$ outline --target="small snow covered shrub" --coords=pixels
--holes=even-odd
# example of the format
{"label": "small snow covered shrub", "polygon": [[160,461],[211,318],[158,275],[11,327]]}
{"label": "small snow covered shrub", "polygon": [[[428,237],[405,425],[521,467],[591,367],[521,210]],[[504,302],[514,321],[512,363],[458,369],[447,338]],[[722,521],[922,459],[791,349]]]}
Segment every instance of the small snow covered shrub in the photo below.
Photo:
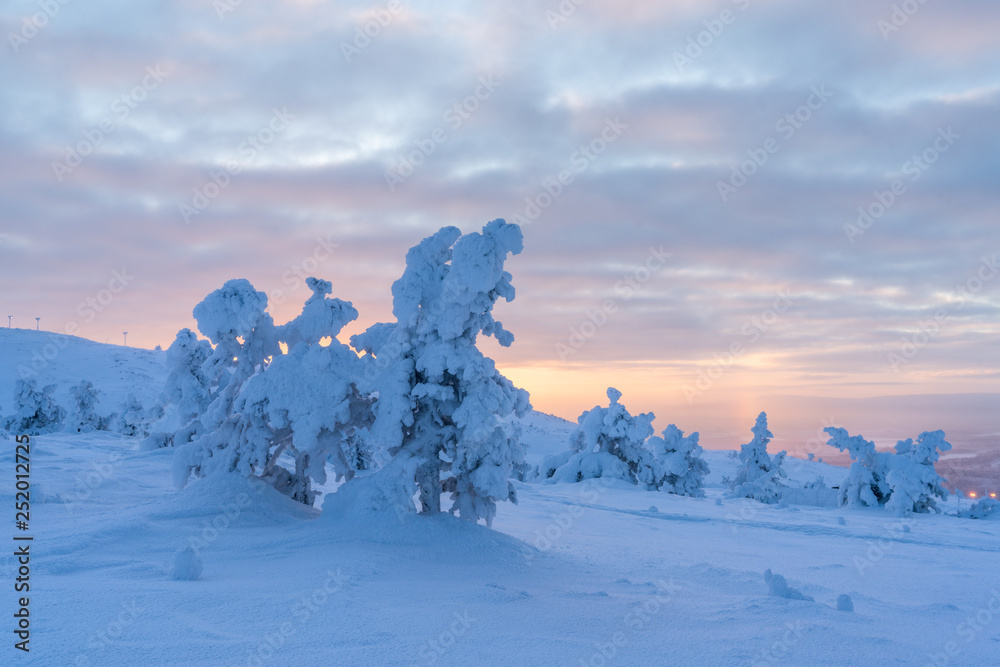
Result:
{"label": "small snow covered shrub", "polygon": [[15,413],[5,419],[3,425],[6,430],[15,434],[35,435],[54,432],[62,427],[66,414],[64,409],[54,402],[52,395],[57,385],[49,385],[38,391],[34,380],[17,380],[14,389],[14,407]]}
{"label": "small snow covered shrub", "polygon": [[784,486],[780,480],[786,477],[782,467],[786,452],[778,452],[773,459],[767,452],[767,445],[774,435],[768,430],[766,413],[762,412],[758,415],[755,425],[751,430],[754,436],[751,442],[741,446],[738,458],[742,465],[730,483],[731,498],[751,498],[763,503],[773,504],[780,501]]}
{"label": "small snow covered shrub", "polygon": [[112,431],[128,437],[145,437],[149,435],[150,424],[156,416],[146,412],[138,398],[133,394],[129,394],[119,412],[115,415],[110,427]]}
{"label": "small snow covered shrub", "polygon": [[662,437],[653,436],[653,413],[633,415],[619,401],[622,395],[616,388],[608,388],[609,407],[597,406],[581,415],[576,429],[570,437],[570,450],[544,458],[536,472],[536,477],[554,482],[576,482],[592,478],[613,478],[680,495],[703,497],[702,482],[709,469],[701,456],[702,450],[698,443],[698,432],[686,437],[673,423],[663,431]]}
{"label": "small snow covered shrub", "polygon": [[110,417],[101,417],[97,414],[96,409],[100,392],[91,382],[84,380],[70,390],[74,403],[74,410],[67,426],[68,431],[80,433],[98,430],[109,430]]}
{"label": "small snow covered shrub", "polygon": [[969,508],[958,512],[959,518],[976,519],[986,519],[991,516],[996,515],[1000,515],[1000,501],[990,498],[983,498],[975,503]]}
{"label": "small snow covered shrub", "polygon": [[445,227],[408,250],[404,275],[392,285],[394,322],[376,324],[350,340],[353,347],[363,354],[362,392],[377,392],[371,438],[379,447],[378,456],[394,457],[387,465],[366,480],[355,480],[371,487],[363,492],[351,487],[348,493],[377,497],[392,506],[383,510],[411,513],[415,508],[409,499],[418,492],[422,513],[440,513],[441,492],[449,492],[453,502],[450,511],[467,520],[492,522],[498,500],[517,501],[514,487],[508,479],[524,458],[517,433],[505,431],[500,421],[514,413],[521,417],[530,407],[527,391],[516,388],[475,345],[479,335],[492,336],[506,348],[514,338],[491,314],[497,299],[512,301],[515,295],[511,274],[503,269],[507,256],[522,251],[521,228],[499,219],[486,224],[481,233],[462,234],[456,227]]}
{"label": "small snow covered shrub", "polygon": [[189,545],[179,549],[175,554],[172,561],[170,573],[172,579],[182,581],[194,581],[199,579],[203,571],[203,560],[197,549]]}
{"label": "small snow covered shrub", "polygon": [[847,477],[839,486],[838,501],[841,506],[882,506],[887,502],[891,489],[886,479],[889,454],[876,452],[874,442],[865,440],[861,435],[850,436],[845,428],[829,427],[823,430],[831,436],[827,444],[850,454],[852,461]]}
{"label": "small snow covered shrub", "polygon": [[694,497],[704,497],[702,486],[704,477],[710,472],[708,465],[701,457],[702,449],[698,443],[699,435],[696,431],[686,438],[681,430],[671,423],[662,433],[662,437],[654,436],[646,441],[646,454],[638,474],[638,481],[650,487],[676,494]]}
{"label": "small snow covered shrub", "polygon": [[890,465],[886,480],[891,490],[889,499],[886,504],[886,508],[900,516],[916,513],[940,512],[935,499],[947,500],[948,492],[940,484],[946,481],[937,474],[934,465],[939,457],[939,451],[944,452],[952,449],[952,445],[944,440],[944,431],[922,432],[915,443],[912,439],[897,442],[896,454],[889,459]]}
{"label": "small snow covered shrub", "polygon": [[578,420],[578,426],[571,436],[569,455],[556,455],[567,459],[552,469],[552,457],[542,463],[540,470],[553,469],[549,476],[553,482],[576,482],[591,478],[614,478],[638,484],[640,472],[653,483],[664,479],[666,474],[656,477],[662,467],[650,465],[650,458],[645,446],[646,439],[653,434],[652,422],[655,416],[650,412],[633,416],[619,401],[622,395],[616,388],[608,388],[607,395],[610,402],[608,407],[597,406],[581,415]]}
{"label": "small snow covered shrub", "polygon": [[944,441],[944,431],[922,432],[916,442],[911,439],[897,442],[895,453],[877,452],[873,443],[860,436],[849,436],[846,429],[831,427],[824,430],[831,436],[828,444],[850,453],[853,460],[848,476],[840,486],[839,503],[843,505],[884,506],[899,516],[915,513],[939,512],[935,498],[946,499],[949,493],[940,485],[946,480],[937,475],[934,466],[941,452],[951,450],[951,444]]}

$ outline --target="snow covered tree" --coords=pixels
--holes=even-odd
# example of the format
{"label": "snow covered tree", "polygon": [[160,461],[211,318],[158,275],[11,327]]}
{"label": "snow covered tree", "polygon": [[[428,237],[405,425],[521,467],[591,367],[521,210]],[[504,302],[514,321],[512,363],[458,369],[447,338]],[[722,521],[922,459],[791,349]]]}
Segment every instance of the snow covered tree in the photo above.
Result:
{"label": "snow covered tree", "polygon": [[[182,488],[190,477],[204,477],[214,463],[217,469],[226,468],[220,462],[229,448],[241,439],[243,427],[239,415],[234,413],[234,405],[242,385],[258,370],[263,368],[268,357],[281,353],[272,318],[266,313],[267,295],[258,291],[245,278],[226,281],[223,287],[210,293],[193,311],[200,332],[216,346],[199,367],[204,376],[196,379],[190,386],[210,386],[211,401],[197,419],[184,429],[184,437],[172,436],[178,448],[174,456],[174,482]],[[200,345],[182,331],[175,340],[177,354],[174,358],[181,368],[193,366],[192,360],[201,356]],[[199,394],[195,388],[191,396]]]}
{"label": "snow covered tree", "polygon": [[96,407],[99,400],[100,391],[89,381],[85,380],[71,388],[71,394],[74,404],[74,410],[67,426],[68,431],[79,433],[97,430],[108,430],[110,418],[99,416],[96,411]]}
{"label": "snow covered tree", "polygon": [[988,497],[981,499],[972,505],[967,509],[958,511],[957,516],[961,518],[974,519],[986,519],[992,516],[1000,515],[1000,501]]}
{"label": "snow covered tree", "polygon": [[895,449],[897,453],[889,459],[890,463],[886,479],[891,491],[885,507],[899,516],[904,516],[914,513],[940,512],[935,499],[947,500],[948,492],[941,484],[946,481],[937,474],[934,465],[939,457],[939,452],[951,451],[952,445],[944,440],[945,434],[942,430],[921,433],[915,443],[912,439],[898,442]]}
{"label": "snow covered tree", "polygon": [[184,426],[197,419],[207,407],[211,399],[211,380],[203,367],[212,355],[213,350],[208,341],[201,339],[188,328],[180,330],[166,352],[168,375],[163,394],[164,407],[173,413],[179,426]]}
{"label": "snow covered tree", "polygon": [[701,456],[703,450],[698,443],[700,435],[696,432],[686,437],[681,430],[671,423],[662,433],[662,437],[653,436],[646,441],[647,454],[638,474],[638,481],[650,487],[676,494],[694,497],[704,497],[702,486],[704,477],[711,471]]}
{"label": "snow covered tree", "polygon": [[111,425],[111,430],[125,436],[132,437],[146,437],[149,433],[150,423],[155,419],[156,411],[151,415],[146,412],[138,398],[133,394],[129,394],[119,412],[115,415]]}
{"label": "snow covered tree", "polygon": [[831,436],[828,444],[850,454],[852,461],[847,478],[841,483],[838,494],[838,501],[841,506],[882,506],[888,501],[891,491],[891,487],[886,479],[889,454],[876,452],[874,442],[865,440],[862,436],[850,436],[845,428],[829,427],[823,430]]}
{"label": "snow covered tree", "polygon": [[523,416],[530,407],[527,392],[515,387],[476,346],[478,335],[494,336],[502,346],[509,346],[514,338],[491,314],[499,297],[511,302],[516,294],[504,265],[507,255],[522,252],[521,228],[499,219],[486,224],[481,233],[462,234],[456,227],[445,227],[408,250],[404,275],[392,285],[394,323],[379,323],[351,339],[352,347],[366,354],[363,392],[377,392],[371,436],[381,449],[375,455],[394,457],[386,466],[364,482],[368,491],[381,493],[383,510],[413,511],[412,495],[418,491],[421,512],[431,514],[441,512],[441,492],[449,492],[453,503],[450,511],[467,520],[493,522],[497,500],[517,501],[514,486],[507,480],[524,455],[518,438],[504,430],[500,421],[513,413]]}
{"label": "snow covered tree", "polygon": [[207,431],[216,430],[232,416],[234,402],[244,383],[256,372],[262,369],[270,358],[281,353],[276,329],[271,316],[267,312],[267,294],[258,291],[245,278],[226,281],[222,288],[211,293],[195,307],[193,313],[200,331],[216,347],[202,366],[212,389],[212,400],[200,416],[202,424]]}
{"label": "snow covered tree", "polygon": [[3,425],[6,430],[14,434],[36,435],[54,432],[62,427],[66,414],[64,409],[56,404],[52,397],[57,385],[48,385],[38,392],[35,380],[16,380],[14,388],[14,414],[6,418]]}
{"label": "snow covered tree", "polygon": [[780,501],[784,485],[779,481],[786,477],[782,467],[786,452],[779,452],[772,458],[767,452],[767,445],[774,435],[768,430],[766,412],[761,412],[757,417],[755,425],[751,430],[754,436],[751,442],[741,446],[738,458],[742,465],[730,483],[731,497],[736,498],[746,497],[770,504]]}
{"label": "snow covered tree", "polygon": [[607,395],[610,403],[608,407],[597,406],[581,415],[578,420],[578,427],[571,435],[569,452],[544,460],[540,468],[554,482],[576,482],[591,478],[610,477],[634,483],[638,482],[641,474],[650,481],[643,483],[654,484],[658,481],[662,482],[667,473],[656,476],[662,466],[653,464],[645,447],[645,440],[654,433],[652,422],[655,417],[653,413],[644,413],[633,416],[619,401],[622,395],[616,388],[608,388]]}
{"label": "snow covered tree", "polygon": [[[371,463],[357,429],[370,423],[370,400],[360,395],[351,379],[359,362],[356,354],[336,339],[342,328],[359,315],[350,303],[326,296],[332,292],[331,282],[310,278],[306,281],[312,292],[299,316],[278,328],[264,311],[267,298],[245,281],[231,281],[221,290],[213,293],[194,310],[200,329],[218,345],[205,365],[215,369],[213,385],[220,388],[208,410],[213,428],[177,450],[175,457],[175,481],[182,487],[191,476],[201,477],[217,471],[261,478],[289,497],[312,506],[316,496],[312,482],[325,483],[327,460],[333,464],[337,478],[348,478]],[[217,351],[221,347],[234,357],[231,364]],[[280,464],[281,457],[289,456],[292,471]],[[288,354],[280,354],[279,341],[288,344]],[[318,343],[327,336],[333,341],[326,348]],[[227,329],[226,321],[237,323]]]}
{"label": "snow covered tree", "polygon": [[946,499],[949,493],[940,485],[946,480],[937,475],[934,466],[941,452],[951,450],[951,444],[944,441],[944,431],[922,432],[915,443],[912,439],[897,442],[895,453],[877,452],[873,442],[864,440],[861,436],[849,436],[845,428],[825,428],[830,437],[829,444],[843,451],[848,451],[853,461],[846,480],[840,486],[839,499],[840,505],[884,506],[901,517],[912,513],[924,513],[938,510],[935,498]]}
{"label": "snow covered tree", "polygon": [[212,380],[206,368],[213,353],[212,345],[206,340],[200,338],[189,329],[185,328],[178,332],[166,355],[168,374],[158,405],[153,411],[160,413],[154,432],[143,441],[141,449],[149,449],[186,444],[204,430],[200,418],[212,399]]}

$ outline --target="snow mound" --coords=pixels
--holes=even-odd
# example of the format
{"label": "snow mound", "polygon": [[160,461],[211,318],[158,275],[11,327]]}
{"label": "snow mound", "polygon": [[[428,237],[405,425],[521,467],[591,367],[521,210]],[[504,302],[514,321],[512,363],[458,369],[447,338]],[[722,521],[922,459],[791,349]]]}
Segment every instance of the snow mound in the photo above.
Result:
{"label": "snow mound", "polygon": [[318,510],[299,503],[282,494],[266,483],[253,478],[245,478],[238,474],[217,472],[198,481],[164,499],[149,515],[152,519],[177,519],[211,517],[213,522],[227,525],[239,521],[241,525],[270,525],[306,519],[315,519],[319,514]]}
{"label": "snow mound", "polygon": [[428,559],[435,562],[472,559],[504,564],[508,567],[526,563],[539,554],[525,542],[477,523],[463,520],[447,513],[428,515],[417,514],[414,498],[399,498],[403,485],[386,486],[385,481],[402,478],[395,475],[379,476],[355,477],[325,499],[319,522],[324,538],[336,542],[361,542],[406,548],[399,551],[409,558]]}
{"label": "snow mound", "polygon": [[767,569],[764,573],[764,580],[768,585],[769,595],[794,600],[799,600],[813,602],[814,598],[805,595],[796,589],[790,587],[784,577],[779,574],[773,574],[771,570]]}
{"label": "snow mound", "polygon": [[196,549],[189,545],[181,548],[174,554],[171,572],[171,578],[175,580],[186,581],[194,581],[200,578],[203,571],[203,562],[199,553]]}

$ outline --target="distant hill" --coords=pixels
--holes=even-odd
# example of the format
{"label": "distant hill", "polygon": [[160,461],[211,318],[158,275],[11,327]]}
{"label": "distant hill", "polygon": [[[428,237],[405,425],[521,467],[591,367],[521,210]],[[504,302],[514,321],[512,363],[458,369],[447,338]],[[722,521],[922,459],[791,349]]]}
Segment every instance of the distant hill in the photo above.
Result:
{"label": "distant hill", "polygon": [[166,377],[165,352],[99,343],[78,337],[48,332],[22,329],[0,329],[0,414],[10,414],[13,389],[17,379],[35,379],[39,387],[51,384],[57,384],[56,401],[65,406],[70,404],[69,388],[83,380],[89,380],[101,391],[99,412],[109,413],[117,410],[131,392],[146,406],[150,405],[160,393]]}

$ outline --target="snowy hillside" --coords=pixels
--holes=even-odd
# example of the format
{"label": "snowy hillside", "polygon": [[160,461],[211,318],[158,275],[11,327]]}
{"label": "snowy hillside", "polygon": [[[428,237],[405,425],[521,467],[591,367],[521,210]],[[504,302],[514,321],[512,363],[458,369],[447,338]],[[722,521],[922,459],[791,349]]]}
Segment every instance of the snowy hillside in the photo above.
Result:
{"label": "snowy hillside", "polygon": [[69,388],[84,380],[90,381],[102,392],[100,410],[109,413],[117,409],[130,393],[135,394],[145,406],[151,404],[161,390],[166,375],[163,352],[99,343],[78,337],[41,331],[2,328],[0,334],[0,413],[9,408],[15,382],[19,379],[35,379],[39,387],[51,384],[57,384],[55,396],[60,405],[69,405]]}
{"label": "snowy hillside", "polygon": [[[49,665],[712,665],[995,664],[1000,651],[1000,520],[972,521],[945,515],[921,515],[900,519],[880,509],[841,509],[727,499],[721,477],[733,475],[736,465],[727,452],[708,451],[707,498],[688,498],[598,479],[575,484],[515,483],[519,503],[501,503],[492,530],[450,517],[391,516],[365,522],[331,516],[236,478],[221,488],[196,480],[181,492],[171,484],[171,449],[140,453],[135,439],[97,432],[79,435],[59,433],[31,438],[30,654],[3,646],[2,664]],[[41,382],[68,385],[87,378],[105,392],[109,410],[130,391],[151,399],[164,376],[162,354],[70,339],[64,350],[38,373]],[[575,425],[542,413],[528,413],[522,426],[530,463],[563,450]],[[0,405],[6,402],[20,363],[46,341],[47,333],[0,331]],[[847,472],[842,468],[787,458],[788,484],[799,487],[821,475],[833,485]],[[15,442],[6,440],[0,458],[0,501],[14,517]],[[197,581],[180,580],[174,553],[188,545],[197,548],[203,569]],[[2,579],[12,583],[20,566],[8,548],[0,561]]]}

